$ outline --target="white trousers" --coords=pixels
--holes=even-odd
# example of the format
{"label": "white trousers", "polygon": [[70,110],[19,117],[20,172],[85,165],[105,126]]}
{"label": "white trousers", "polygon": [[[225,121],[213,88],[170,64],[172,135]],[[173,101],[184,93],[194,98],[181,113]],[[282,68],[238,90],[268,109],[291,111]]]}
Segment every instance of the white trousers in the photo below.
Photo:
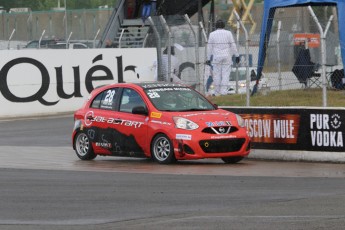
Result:
{"label": "white trousers", "polygon": [[215,92],[214,92],[216,96],[219,95],[224,95],[228,94],[229,80],[231,69],[231,59],[227,58],[214,58],[213,63],[212,61],[213,69],[213,83]]}

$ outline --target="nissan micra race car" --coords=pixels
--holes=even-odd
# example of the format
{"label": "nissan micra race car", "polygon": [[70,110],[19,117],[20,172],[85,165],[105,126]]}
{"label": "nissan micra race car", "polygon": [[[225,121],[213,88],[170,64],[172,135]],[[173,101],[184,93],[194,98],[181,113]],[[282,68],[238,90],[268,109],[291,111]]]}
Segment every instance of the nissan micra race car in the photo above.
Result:
{"label": "nissan micra race car", "polygon": [[189,160],[207,158],[220,158],[226,163],[237,163],[250,153],[250,142],[243,119],[238,115],[228,111],[220,109],[215,105],[211,103],[201,94],[189,87],[177,84],[167,83],[143,83],[121,83],[104,86],[93,90],[88,100],[81,109],[77,110],[74,115],[74,128],[72,136],[73,147],[78,157],[83,160],[93,160],[97,155],[110,156],[120,156],[153,158],[157,162],[164,164],[172,163],[178,160]]}

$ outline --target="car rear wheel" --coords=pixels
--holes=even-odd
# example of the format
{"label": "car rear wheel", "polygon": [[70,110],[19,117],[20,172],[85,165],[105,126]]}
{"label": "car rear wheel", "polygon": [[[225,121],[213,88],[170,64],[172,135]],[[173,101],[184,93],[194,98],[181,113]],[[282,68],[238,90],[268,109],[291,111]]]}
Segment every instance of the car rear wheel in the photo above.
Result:
{"label": "car rear wheel", "polygon": [[174,163],[176,160],[173,149],[173,146],[171,141],[167,136],[163,134],[158,134],[153,140],[151,147],[151,152],[154,159],[156,161],[161,164],[167,164]]}
{"label": "car rear wheel", "polygon": [[236,156],[238,157],[225,157],[221,158],[225,163],[229,164],[233,164],[237,163],[243,159],[243,157],[242,157]]}
{"label": "car rear wheel", "polygon": [[92,147],[89,137],[83,132],[79,132],[78,134],[77,132],[75,139],[74,137],[74,141],[75,151],[78,157],[83,160],[91,160],[95,158],[96,156],[96,155],[93,150]]}

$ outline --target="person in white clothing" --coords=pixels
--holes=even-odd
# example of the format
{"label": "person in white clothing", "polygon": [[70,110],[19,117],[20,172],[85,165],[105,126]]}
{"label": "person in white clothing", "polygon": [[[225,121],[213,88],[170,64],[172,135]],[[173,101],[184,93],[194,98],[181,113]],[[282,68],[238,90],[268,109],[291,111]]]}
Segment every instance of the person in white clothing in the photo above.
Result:
{"label": "person in white clothing", "polygon": [[[216,96],[221,95],[226,95],[228,90],[229,80],[231,70],[232,62],[232,56],[235,55],[237,64],[240,61],[238,52],[235,41],[232,34],[229,30],[224,29],[225,25],[224,21],[220,19],[216,23],[216,30],[210,33],[209,37],[208,42],[207,54],[208,60],[212,60],[213,72],[213,79],[214,93]],[[210,61],[207,62],[210,63]]]}

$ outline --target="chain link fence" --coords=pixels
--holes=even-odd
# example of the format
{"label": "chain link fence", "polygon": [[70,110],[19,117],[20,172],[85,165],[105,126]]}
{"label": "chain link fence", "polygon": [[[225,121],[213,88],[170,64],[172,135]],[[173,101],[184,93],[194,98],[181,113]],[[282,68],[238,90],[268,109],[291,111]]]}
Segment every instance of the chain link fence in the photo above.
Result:
{"label": "chain link fence", "polygon": [[[322,100],[323,94],[322,69],[320,39],[320,34],[317,24],[306,7],[277,8],[274,15],[269,16],[273,20],[272,31],[265,43],[266,55],[262,75],[259,79],[256,73],[259,51],[261,21],[257,21],[256,29],[246,37],[242,27],[232,27],[226,22],[225,29],[232,31],[240,57],[240,63],[232,63],[228,86],[228,94],[239,95],[243,106],[248,105],[248,97],[247,86],[249,78],[250,102],[258,95],[274,100],[271,96],[271,92],[279,91],[282,99],[294,101],[298,92],[307,95],[311,95],[311,100]],[[208,79],[213,73],[211,67],[206,64],[209,33],[208,28],[214,28],[216,25],[206,26],[206,30],[198,23],[196,18],[191,19],[184,15],[166,16],[167,17],[157,16],[151,17],[150,26],[142,47],[157,47],[157,62],[152,64],[152,68],[156,68],[156,79],[170,81],[171,78],[194,87],[204,94],[208,95]],[[103,32],[113,9],[99,9],[93,10],[67,11],[67,28],[66,24],[66,15],[64,11],[57,11],[25,13],[4,13],[0,15],[0,40],[7,41],[15,29],[12,40],[21,41],[21,44],[11,44],[11,48],[15,49],[20,48],[31,40],[38,40],[44,31],[43,39],[65,39],[71,35],[71,40],[83,40],[92,41],[99,30]],[[341,77],[343,67],[340,50],[345,44],[340,44],[339,39],[337,13],[335,6],[312,7],[322,28],[326,28],[329,21],[330,26],[326,36],[326,75],[327,101],[333,101],[333,91],[343,89],[343,78],[335,76],[338,72]],[[274,103],[269,100],[264,106],[279,106],[279,101]],[[251,25],[243,22],[246,30],[251,31]],[[307,100],[302,106],[310,106]],[[238,21],[234,20],[231,25],[236,25]],[[252,94],[254,89],[258,89],[256,93]],[[330,22],[331,15],[335,18]],[[310,94],[317,90],[317,94]],[[231,96],[226,100],[232,100]]]}
{"label": "chain link fence", "polygon": [[8,13],[4,12],[0,14],[0,40],[5,41],[9,41],[9,47],[6,46],[0,47],[2,49],[21,49],[30,41],[38,40],[41,38],[45,40],[66,40],[69,38],[73,40],[93,42],[98,33],[103,31],[108,21],[113,10],[112,8],[104,8],[100,9],[81,10],[53,11],[31,12],[14,13],[16,12]]}
{"label": "chain link fence", "polygon": [[[273,20],[272,30],[268,41],[265,42],[266,50],[266,57],[263,72],[267,81],[266,87],[271,91],[278,91],[287,92],[282,96],[292,101],[296,99],[296,90],[303,90],[304,93],[312,95],[314,100],[322,101],[322,97],[326,97],[329,101],[333,100],[331,91],[343,89],[343,85],[341,75],[335,77],[343,68],[340,50],[344,45],[339,42],[338,24],[336,6],[320,6],[311,8],[316,15],[317,19],[324,31],[329,26],[325,41],[326,63],[325,62],[326,81],[322,82],[322,56],[320,32],[317,23],[313,18],[311,13],[307,7],[298,7],[280,8],[276,9],[275,15],[270,15],[270,19]],[[327,90],[327,94],[323,96],[322,91],[324,84]],[[309,106],[307,100],[303,106]],[[315,91],[320,92],[317,94],[310,94]]]}

